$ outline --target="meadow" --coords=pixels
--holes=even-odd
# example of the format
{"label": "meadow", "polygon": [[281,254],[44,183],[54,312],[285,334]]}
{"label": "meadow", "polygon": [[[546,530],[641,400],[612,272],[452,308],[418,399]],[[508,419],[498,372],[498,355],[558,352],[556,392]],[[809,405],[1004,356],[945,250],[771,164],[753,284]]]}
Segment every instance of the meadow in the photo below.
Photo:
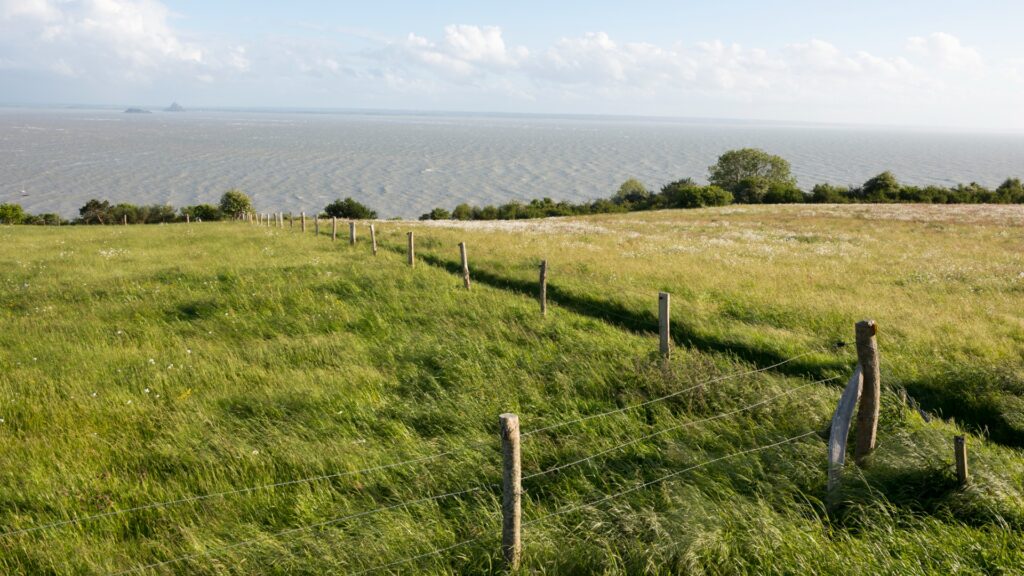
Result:
{"label": "meadow", "polygon": [[[1024,365],[1024,325],[1018,308],[1024,283],[1024,209],[1015,206],[741,206],[517,222],[377,222],[381,253],[371,255],[364,223],[357,246],[307,232],[235,222],[146,226],[0,227],[0,572],[7,574],[500,574],[500,464],[497,415],[515,411],[524,427],[523,574],[1017,573],[1024,564]],[[853,363],[853,323],[865,317],[878,321],[884,386],[878,448],[864,470],[848,465],[840,504],[825,507],[825,429]],[[671,292],[674,353],[666,362],[657,355],[656,292]],[[973,481],[959,488],[952,473],[952,437],[967,432]],[[539,260],[549,262],[549,312],[543,318],[534,297]],[[466,292],[458,273],[458,241],[467,243],[474,287]],[[407,231],[416,231],[417,266],[404,264]],[[911,410],[898,397],[903,388],[925,411]]]}

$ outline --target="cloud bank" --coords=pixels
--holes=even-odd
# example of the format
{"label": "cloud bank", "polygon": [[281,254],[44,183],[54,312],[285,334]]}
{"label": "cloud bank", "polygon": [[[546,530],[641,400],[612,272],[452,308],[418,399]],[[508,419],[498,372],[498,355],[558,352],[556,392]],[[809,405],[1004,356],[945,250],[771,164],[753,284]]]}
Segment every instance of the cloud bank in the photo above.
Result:
{"label": "cloud bank", "polygon": [[384,107],[729,117],[862,123],[889,123],[1024,129],[1024,113],[1015,96],[1024,88],[1024,60],[990,58],[953,34],[941,32],[906,37],[897,51],[879,54],[870,46],[840,47],[822,38],[804,38],[779,46],[748,46],[719,39],[684,38],[670,45],[624,41],[600,31],[561,38],[547,46],[523,46],[511,41],[501,27],[453,24],[438,31],[413,31],[399,38],[372,37],[365,48],[353,49],[346,41],[350,31],[269,38],[247,44],[183,33],[175,24],[178,17],[156,0],[0,0],[0,80],[15,74],[74,92],[79,85],[92,84],[94,97],[128,94],[163,101],[167,85],[176,87],[175,99],[218,105]]}

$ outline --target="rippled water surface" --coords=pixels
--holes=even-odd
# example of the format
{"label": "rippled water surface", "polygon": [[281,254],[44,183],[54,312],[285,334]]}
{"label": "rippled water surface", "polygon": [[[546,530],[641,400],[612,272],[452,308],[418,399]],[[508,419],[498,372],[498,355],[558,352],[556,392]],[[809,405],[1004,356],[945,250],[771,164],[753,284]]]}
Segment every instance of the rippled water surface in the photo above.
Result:
{"label": "rippled water surface", "polygon": [[888,168],[904,182],[945,184],[974,181],[994,187],[1008,176],[1024,176],[1024,134],[978,134],[841,127],[665,120],[343,113],[201,112],[126,114],[120,111],[0,109],[0,202],[18,202],[31,212],[57,211],[71,217],[88,198],[181,205],[215,201],[226,188],[239,187],[252,195],[261,211],[311,211],[338,197],[351,196],[376,208],[384,216],[415,216],[437,205],[451,207],[462,201],[480,204],[547,196],[557,199],[581,200],[607,196],[627,177],[636,177],[653,188],[687,175],[701,181],[718,154],[733,147],[760,147],[788,158],[803,188],[825,181],[841,184],[859,183]]}

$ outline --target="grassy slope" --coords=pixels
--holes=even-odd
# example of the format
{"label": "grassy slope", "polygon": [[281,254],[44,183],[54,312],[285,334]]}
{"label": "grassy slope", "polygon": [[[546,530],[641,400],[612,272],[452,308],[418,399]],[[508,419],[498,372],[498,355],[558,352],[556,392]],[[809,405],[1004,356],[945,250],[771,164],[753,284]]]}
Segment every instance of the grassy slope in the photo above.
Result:
{"label": "grassy slope", "polygon": [[[815,349],[798,369],[827,376],[849,368],[851,351],[828,352],[827,341],[846,336],[855,317],[874,314],[883,325],[883,352],[899,377],[944,391],[933,363],[915,359],[941,331],[932,325],[959,320],[972,339],[956,343],[940,364],[987,383],[989,373],[1004,373],[992,401],[1009,402],[1008,384],[1019,381],[1020,324],[1010,307],[1016,283],[999,284],[1021,244],[1019,227],[887,224],[912,243],[900,261],[861,224],[830,216],[810,220],[782,213],[668,213],[580,220],[575,233],[545,229],[526,235],[419,228],[420,249],[447,258],[456,236],[468,240],[474,266],[499,278],[533,279],[534,256],[558,249],[551,282],[588,300],[566,298],[543,320],[529,298],[478,283],[466,294],[455,276],[432,266],[404,267],[401,256],[384,250],[379,257],[321,238],[236,224],[62,229],[0,228],[0,447],[0,525],[3,531],[181,497],[348,471],[483,443],[436,461],[144,511],[0,539],[0,572],[15,574],[111,573],[191,553],[215,552],[149,571],[159,573],[234,574],[354,572],[483,535],[481,541],[389,569],[394,572],[487,573],[498,571],[498,493],[490,489],[273,538],[277,532],[412,499],[499,481],[496,416],[507,409],[520,413],[524,430],[637,402],[755,366],[760,360]],[[851,470],[846,506],[832,519],[822,513],[824,443],[816,437],[714,464],[601,505],[539,522],[525,530],[525,569],[543,573],[616,572],[981,572],[1024,563],[1024,545],[1013,531],[1024,525],[1019,451],[975,437],[971,442],[975,486],[963,492],[951,485],[951,424],[923,421],[886,396],[875,465],[863,475]],[[526,521],[714,458],[825,427],[838,391],[813,384],[752,411],[676,430],[526,484]],[[524,442],[524,473],[530,474],[678,424],[720,414],[808,384],[800,375],[775,372],[716,383],[649,407],[532,436]],[[897,285],[838,293],[837,280],[862,269],[860,259],[792,254],[764,258],[762,245],[832,246],[832,234],[844,234],[842,243],[885,256],[871,265],[892,280],[930,271],[936,277],[915,300],[933,315],[896,316],[914,290]],[[672,290],[676,324],[697,343],[662,367],[653,354],[657,338],[596,318],[604,313],[625,313],[627,321],[651,307],[640,290]],[[930,254],[947,244],[961,247],[949,256],[975,266],[968,280],[948,274]],[[782,240],[732,231],[757,226],[820,236],[822,241]],[[973,261],[965,249],[990,239],[990,262]],[[384,240],[397,245],[402,228],[382,222]],[[696,233],[718,252],[685,250]],[[637,232],[622,240],[599,230],[611,227]],[[871,309],[849,304],[869,293]],[[626,304],[623,310],[600,307],[606,299]],[[793,281],[800,266],[812,281]],[[251,538],[251,545],[216,550]]]}

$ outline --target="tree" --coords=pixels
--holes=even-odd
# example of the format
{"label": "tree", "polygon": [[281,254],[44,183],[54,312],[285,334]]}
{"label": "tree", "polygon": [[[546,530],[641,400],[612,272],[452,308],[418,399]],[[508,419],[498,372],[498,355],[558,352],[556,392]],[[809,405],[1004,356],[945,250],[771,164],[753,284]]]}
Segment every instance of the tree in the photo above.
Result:
{"label": "tree", "polygon": [[870,179],[863,184],[860,189],[859,194],[862,200],[869,202],[890,202],[898,199],[901,187],[897,179],[891,171],[885,171]]}
{"label": "tree", "polygon": [[767,191],[769,186],[775,184],[795,186],[796,182],[790,171],[790,164],[780,156],[770,154],[762,150],[753,148],[745,148],[726,152],[720,156],[715,164],[709,167],[709,182],[734,194],[737,202],[741,202],[739,193],[742,188]]}
{"label": "tree", "polygon": [[253,212],[253,205],[250,197],[240,190],[236,189],[230,189],[221,196],[219,207],[222,214],[234,217],[239,217],[249,212]]}
{"label": "tree", "polygon": [[810,201],[816,203],[846,203],[850,202],[850,189],[847,187],[834,186],[826,183],[815,185],[812,190]]}
{"label": "tree", "polygon": [[112,221],[111,214],[111,207],[109,201],[101,201],[97,199],[91,199],[83,206],[79,210],[81,221],[86,224],[104,224]]}
{"label": "tree", "polygon": [[439,207],[435,208],[429,212],[421,215],[418,219],[423,221],[430,220],[447,220],[451,218],[451,214],[448,210]]}
{"label": "tree", "polygon": [[216,221],[221,219],[222,215],[220,208],[209,204],[201,204],[197,205],[184,207],[181,210],[182,217],[188,215],[192,220],[201,221]]}
{"label": "tree", "polygon": [[997,201],[1001,203],[1024,203],[1024,186],[1019,178],[1007,178],[996,190]]}
{"label": "tree", "polygon": [[612,200],[617,204],[635,204],[644,202],[650,199],[651,194],[645,186],[638,180],[634,178],[630,178],[622,183]]}
{"label": "tree", "polygon": [[24,222],[26,218],[26,214],[21,205],[10,203],[0,204],[0,224],[20,224]]}
{"label": "tree", "polygon": [[324,211],[327,216],[348,219],[373,219],[377,218],[377,213],[366,206],[356,201],[349,197],[343,200],[339,199],[332,202],[325,207]]}
{"label": "tree", "polygon": [[770,185],[762,200],[763,203],[770,204],[801,203],[808,201],[806,196],[796,185],[775,183]]}
{"label": "tree", "polygon": [[455,208],[452,212],[452,218],[456,220],[469,220],[473,219],[473,210],[469,204],[465,203],[461,203],[455,207]]}

